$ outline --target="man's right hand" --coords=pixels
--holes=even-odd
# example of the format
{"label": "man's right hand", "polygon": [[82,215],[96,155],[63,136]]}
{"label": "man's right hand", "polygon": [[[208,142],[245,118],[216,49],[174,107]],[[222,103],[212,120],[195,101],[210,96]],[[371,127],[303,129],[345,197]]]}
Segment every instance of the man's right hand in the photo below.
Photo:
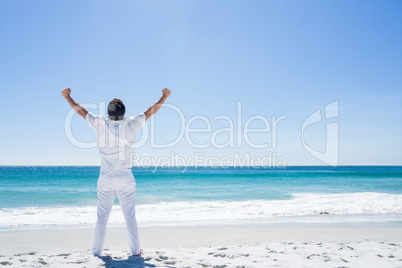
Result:
{"label": "man's right hand", "polygon": [[69,88],[64,88],[61,92],[62,96],[65,98],[69,96],[70,96],[71,92],[71,89]]}
{"label": "man's right hand", "polygon": [[147,120],[158,111],[168,97],[170,96],[171,92],[169,89],[165,88],[162,91],[163,95],[157,102],[153,104],[144,112]]}
{"label": "man's right hand", "polygon": [[168,88],[164,88],[162,91],[164,97],[165,95],[166,98],[170,96],[171,92]]}

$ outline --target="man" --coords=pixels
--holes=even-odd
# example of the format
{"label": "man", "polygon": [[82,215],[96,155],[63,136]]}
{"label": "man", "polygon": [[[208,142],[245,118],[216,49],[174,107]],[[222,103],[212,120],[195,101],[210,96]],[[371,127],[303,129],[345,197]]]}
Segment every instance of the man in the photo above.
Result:
{"label": "man", "polygon": [[157,102],[150,106],[148,110],[138,115],[129,117],[125,117],[125,107],[122,101],[118,99],[112,100],[108,106],[108,119],[102,116],[93,114],[74,101],[70,95],[72,90],[69,88],[64,88],[61,93],[75,111],[79,115],[86,119],[90,126],[95,129],[97,135],[98,147],[101,158],[101,167],[97,185],[97,194],[98,198],[97,213],[97,220],[95,231],[94,241],[92,252],[95,256],[99,256],[103,250],[105,239],[107,222],[116,196],[118,197],[125,219],[130,250],[132,255],[137,256],[141,255],[140,248],[137,224],[135,214],[135,193],[136,185],[134,177],[131,171],[130,155],[134,152],[133,144],[135,141],[136,132],[140,129],[151,116],[157,112],[171,93],[169,89],[165,88],[162,91],[162,96]]}

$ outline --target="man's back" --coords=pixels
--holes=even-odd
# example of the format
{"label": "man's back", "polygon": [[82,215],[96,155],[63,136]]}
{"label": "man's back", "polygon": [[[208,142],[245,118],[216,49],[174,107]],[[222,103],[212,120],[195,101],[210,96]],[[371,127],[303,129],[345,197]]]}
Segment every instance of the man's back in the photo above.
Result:
{"label": "man's back", "polygon": [[145,123],[146,118],[144,113],[130,117],[126,117],[122,120],[111,120],[99,115],[95,115],[89,112],[86,114],[86,119],[90,126],[95,129],[96,133],[97,133],[98,147],[101,158],[101,177],[118,175],[118,173],[126,171],[131,168],[132,165],[130,160],[131,156],[134,152],[134,145],[136,134],[138,131]]}

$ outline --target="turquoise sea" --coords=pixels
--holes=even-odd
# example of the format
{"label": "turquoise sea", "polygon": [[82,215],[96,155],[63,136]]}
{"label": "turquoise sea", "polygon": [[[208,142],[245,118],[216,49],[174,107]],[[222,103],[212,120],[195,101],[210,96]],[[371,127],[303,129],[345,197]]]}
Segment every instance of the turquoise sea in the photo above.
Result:
{"label": "turquoise sea", "polygon": [[[137,189],[137,220],[141,226],[163,225],[267,222],[282,218],[321,215],[402,215],[402,166],[345,166],[335,167],[309,166],[304,167],[269,168],[241,167],[219,167],[133,168]],[[6,230],[18,228],[38,228],[54,226],[93,226],[96,220],[96,184],[99,173],[99,167],[56,166],[0,166],[0,229]],[[124,221],[117,200],[109,222],[113,225],[123,224]]]}

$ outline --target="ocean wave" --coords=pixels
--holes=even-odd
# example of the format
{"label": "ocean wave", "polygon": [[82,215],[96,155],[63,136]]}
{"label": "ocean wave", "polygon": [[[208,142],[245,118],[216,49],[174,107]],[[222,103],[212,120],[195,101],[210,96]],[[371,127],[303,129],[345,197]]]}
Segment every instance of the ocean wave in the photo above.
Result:
{"label": "ocean wave", "polygon": [[[163,202],[155,204],[145,204],[137,205],[136,210],[138,223],[143,226],[171,224],[201,224],[207,222],[215,224],[240,221],[246,222],[261,221],[284,217],[308,216],[325,214],[334,215],[383,214],[402,213],[402,195],[369,192],[359,193],[331,194],[325,193],[295,193],[291,199],[285,200],[258,200],[236,201],[197,201]],[[34,226],[61,226],[70,225],[74,226],[85,225],[94,225],[96,221],[96,206],[70,206],[68,207],[32,207],[0,209],[0,229],[8,228]],[[109,223],[114,224],[124,224],[124,219],[119,205],[113,207]]]}

